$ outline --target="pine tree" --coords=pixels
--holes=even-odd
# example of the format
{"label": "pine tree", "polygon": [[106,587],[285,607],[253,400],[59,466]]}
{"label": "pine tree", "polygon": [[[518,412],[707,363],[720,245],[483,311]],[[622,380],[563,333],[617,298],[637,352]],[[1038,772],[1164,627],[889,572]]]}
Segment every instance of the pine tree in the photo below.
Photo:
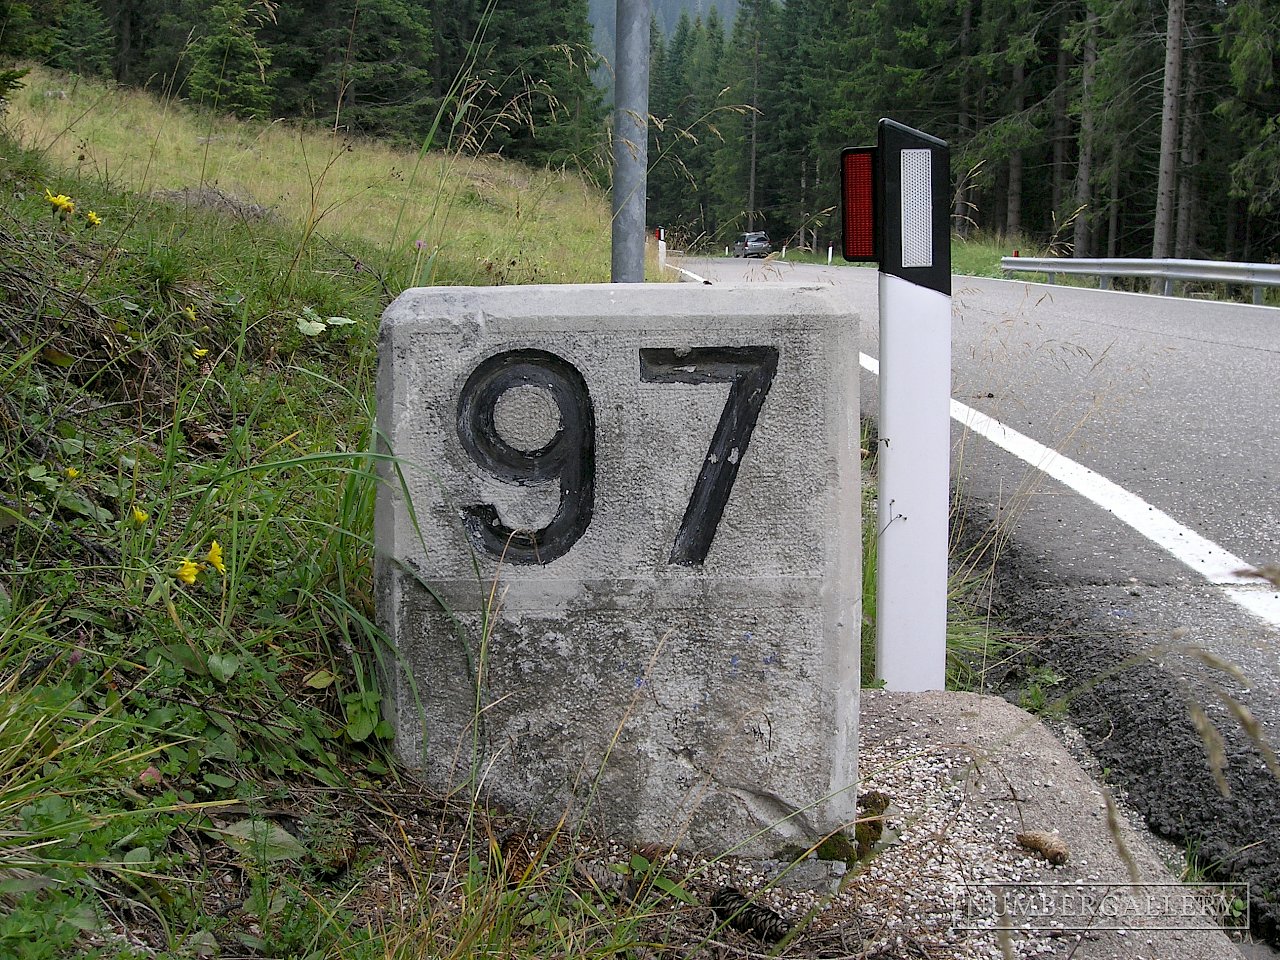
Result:
{"label": "pine tree", "polygon": [[431,68],[434,49],[430,25],[404,0],[315,0],[279,10],[279,23],[261,31],[260,37],[272,50],[276,110],[286,114],[311,116],[330,125],[403,142],[419,143],[430,127],[435,112]]}
{"label": "pine tree", "polygon": [[[464,72],[466,85],[474,91],[467,104],[477,112],[471,131],[475,147],[539,164],[589,163],[602,156],[603,113],[600,96],[590,77],[594,62],[585,0],[526,0],[520,4],[490,2],[483,6],[468,0],[462,4],[440,3],[436,29],[447,31],[440,46],[452,60],[440,64],[447,75]],[[455,6],[463,8],[459,19]]]}
{"label": "pine tree", "polygon": [[101,10],[94,0],[69,0],[62,12],[56,35],[53,40],[49,62],[53,66],[89,76],[106,76],[110,74],[115,43],[115,39]]}
{"label": "pine tree", "polygon": [[203,35],[191,44],[191,70],[188,80],[190,94],[208,106],[244,117],[264,117],[271,99],[266,72],[270,62],[270,54],[256,42],[257,23],[241,0],[221,0],[210,9]]}

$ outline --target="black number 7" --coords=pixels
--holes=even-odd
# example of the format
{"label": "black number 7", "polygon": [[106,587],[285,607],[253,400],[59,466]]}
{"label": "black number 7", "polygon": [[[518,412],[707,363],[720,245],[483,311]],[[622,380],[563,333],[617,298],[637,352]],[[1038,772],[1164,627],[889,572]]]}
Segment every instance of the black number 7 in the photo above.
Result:
{"label": "black number 7", "polygon": [[699,566],[705,561],[764,402],[777,371],[778,349],[766,346],[692,348],[684,350],[641,348],[639,352],[641,381],[692,384],[731,383],[728,397],[673,545],[669,562],[689,566]]}

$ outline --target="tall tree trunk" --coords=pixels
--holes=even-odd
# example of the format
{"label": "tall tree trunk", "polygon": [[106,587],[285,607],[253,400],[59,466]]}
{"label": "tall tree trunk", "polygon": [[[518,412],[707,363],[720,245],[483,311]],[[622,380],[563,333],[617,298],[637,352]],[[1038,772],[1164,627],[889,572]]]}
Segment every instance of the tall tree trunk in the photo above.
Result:
{"label": "tall tree trunk", "polygon": [[1064,202],[1066,172],[1066,152],[1070,135],[1067,102],[1067,92],[1069,77],[1069,56],[1066,40],[1067,24],[1065,16],[1059,31],[1054,96],[1053,154],[1052,171],[1051,198],[1052,212],[1056,215],[1061,213]]}
{"label": "tall tree trunk", "polygon": [[807,158],[802,155],[800,165],[799,206],[799,245],[802,249],[806,245],[808,216],[807,209],[807,190],[808,168]]}
{"label": "tall tree trunk", "polygon": [[[1186,82],[1181,111],[1182,123],[1180,157],[1178,176],[1178,204],[1174,251],[1174,257],[1187,258],[1194,256],[1197,199],[1194,172],[1199,145],[1196,118],[1196,103],[1198,80],[1198,62],[1194,52],[1194,44],[1188,42]],[[1188,41],[1193,38],[1188,29]]]}
{"label": "tall tree trunk", "polygon": [[1231,261],[1240,259],[1237,254],[1239,231],[1240,214],[1244,203],[1243,199],[1232,198],[1227,201],[1227,215],[1225,227],[1225,242],[1226,260]]}
{"label": "tall tree trunk", "polygon": [[750,126],[750,141],[747,206],[747,231],[754,231],[756,214],[756,196],[758,125],[759,112],[758,105],[760,36],[757,28],[753,46],[752,87]]}
{"label": "tall tree trunk", "polygon": [[[957,105],[957,140],[967,143],[972,123],[968,74],[968,63],[972,23],[972,0],[966,0],[961,7],[961,25],[958,39],[961,68]],[[954,194],[953,227],[960,237],[968,236],[971,217],[966,197],[967,191],[967,176],[965,171],[960,171],[960,183]]]}
{"label": "tall tree trunk", "polygon": [[1109,205],[1107,251],[1106,255],[1109,259],[1117,257],[1118,246],[1120,177],[1119,149],[1113,148],[1111,162],[1109,189]]}
{"label": "tall tree trunk", "polygon": [[988,204],[991,208],[988,212],[987,222],[991,225],[993,230],[999,230],[1002,225],[1007,223],[1009,194],[1008,179],[1009,171],[1007,166],[1003,168],[996,168],[990,183],[993,195]]}
{"label": "tall tree trunk", "polygon": [[117,29],[117,58],[115,72],[115,79],[119,82],[125,84],[130,83],[133,52],[132,47],[132,32],[133,18],[131,9],[121,8],[116,25]]}
{"label": "tall tree trunk", "polygon": [[1093,212],[1092,207],[1092,171],[1094,148],[1094,115],[1092,99],[1097,56],[1096,41],[1099,16],[1090,9],[1086,21],[1087,35],[1085,40],[1080,102],[1081,126],[1075,192],[1075,218],[1073,244],[1073,256],[1078,257],[1089,257],[1092,253],[1091,225]]}
{"label": "tall tree trunk", "polygon": [[1182,39],[1185,22],[1185,0],[1170,0],[1167,25],[1165,66],[1162,101],[1161,136],[1152,255],[1154,259],[1167,258],[1170,252],[1176,194],[1176,172],[1178,152],[1178,132],[1183,48]]}
{"label": "tall tree trunk", "polygon": [[[1010,151],[1008,170],[1008,184],[1005,229],[1006,236],[1013,238],[1020,235],[1023,188],[1023,152],[1019,147]],[[1016,114],[1021,114],[1025,105],[1025,65],[1020,62],[1013,66],[1013,108]]]}
{"label": "tall tree trunk", "polygon": [[[820,154],[815,154],[814,159],[814,195],[818,200],[818,206],[821,206],[821,189],[822,185],[821,176],[821,167]],[[812,248],[816,251],[819,246],[818,217],[812,218],[811,242]]]}

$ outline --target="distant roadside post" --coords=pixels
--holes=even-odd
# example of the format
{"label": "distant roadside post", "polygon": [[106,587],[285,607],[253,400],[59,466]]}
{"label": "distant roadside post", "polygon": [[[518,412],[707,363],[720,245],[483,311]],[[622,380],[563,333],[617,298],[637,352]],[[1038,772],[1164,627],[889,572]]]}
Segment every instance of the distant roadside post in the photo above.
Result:
{"label": "distant roadside post", "polygon": [[948,527],[950,492],[951,282],[949,152],[945,142],[887,119],[880,120],[876,147],[847,148],[841,156],[844,258],[879,264],[879,394],[877,606],[876,672],[890,690],[919,691],[945,688]]}

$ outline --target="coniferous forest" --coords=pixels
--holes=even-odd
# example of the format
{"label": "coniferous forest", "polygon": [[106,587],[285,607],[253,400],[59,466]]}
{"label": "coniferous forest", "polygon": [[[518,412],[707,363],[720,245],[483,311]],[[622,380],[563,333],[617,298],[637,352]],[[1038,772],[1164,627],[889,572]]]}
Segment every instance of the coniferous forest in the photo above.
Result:
{"label": "coniferous forest", "polygon": [[463,134],[475,152],[497,152],[532,164],[598,164],[604,131],[602,97],[589,78],[594,59],[586,0],[145,0],[0,0],[0,68],[17,60],[32,60],[155,90],[244,117],[307,119],[342,130],[418,145],[430,137],[437,147]]}
{"label": "coniferous forest", "polygon": [[651,141],[650,218],[689,238],[704,236],[719,244],[738,229],[768,229],[775,240],[825,247],[839,226],[829,213],[840,200],[836,166],[841,146],[874,143],[876,122],[887,115],[951,143],[955,229],[962,235],[980,231],[1065,255],[1216,258],[1274,261],[1280,253],[1280,2],[1273,0],[808,0],[742,0],[735,23],[685,17],[670,35],[653,35],[651,110],[657,118]]}
{"label": "coniferous forest", "polygon": [[[874,141],[876,120],[889,116],[947,140],[951,145],[955,227],[1078,256],[1164,256],[1267,260],[1280,257],[1280,0],[733,0],[731,22],[703,0],[687,0],[679,19],[665,0],[652,34],[649,220],[686,245],[721,246],[738,230],[767,228],[777,242],[822,248],[835,237],[839,148]],[[0,0],[0,68],[28,59],[155,89],[245,116],[306,118],[356,133],[436,144],[465,130],[469,148],[539,164],[572,164],[606,175],[607,112],[594,85],[588,0],[214,0]]]}

